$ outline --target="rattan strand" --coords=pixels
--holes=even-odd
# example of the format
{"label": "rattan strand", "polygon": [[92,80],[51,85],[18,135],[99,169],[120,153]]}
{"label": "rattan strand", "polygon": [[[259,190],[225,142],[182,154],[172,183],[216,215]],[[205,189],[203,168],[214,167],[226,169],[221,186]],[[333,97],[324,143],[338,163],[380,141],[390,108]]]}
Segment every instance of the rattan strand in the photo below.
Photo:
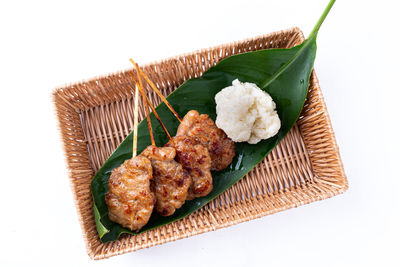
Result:
{"label": "rattan strand", "polygon": [[[229,226],[287,209],[330,197],[343,192],[347,189],[347,180],[345,175],[328,114],[315,72],[312,73],[307,100],[298,122],[280,144],[254,169],[236,184],[203,208],[193,214],[173,223],[139,235],[124,235],[117,241],[103,244],[98,237],[94,221],[90,183],[94,174],[118,145],[133,128],[133,84],[127,72],[125,71],[56,89],[53,94],[73,192],[83,234],[89,256],[94,259],[102,259]],[[291,47],[302,42],[304,38],[302,33],[297,27],[288,30],[272,33],[179,56],[144,66],[144,71],[162,92],[166,96],[186,80],[200,75],[223,58],[235,54],[262,49]],[[158,105],[161,101],[153,92],[149,98],[154,105]],[[142,119],[144,115],[141,99],[140,104],[139,118]]]}

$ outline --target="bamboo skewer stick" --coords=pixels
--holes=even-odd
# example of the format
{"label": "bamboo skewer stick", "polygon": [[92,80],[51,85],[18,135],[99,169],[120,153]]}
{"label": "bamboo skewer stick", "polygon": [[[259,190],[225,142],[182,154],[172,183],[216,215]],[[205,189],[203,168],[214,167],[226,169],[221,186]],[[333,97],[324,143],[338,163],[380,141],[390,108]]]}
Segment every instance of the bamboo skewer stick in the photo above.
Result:
{"label": "bamboo skewer stick", "polygon": [[133,147],[132,158],[136,157],[137,153],[137,140],[138,122],[138,104],[139,92],[137,84],[135,90],[134,110],[134,130],[133,143]]}
{"label": "bamboo skewer stick", "polygon": [[[153,112],[153,113],[161,126],[163,130],[166,134],[170,142],[174,145],[174,142],[171,136],[166,127],[161,120],[161,119],[158,114],[153,105],[147,96],[145,95],[143,89],[142,91],[140,87],[138,87],[140,92],[141,92],[142,96],[144,95],[145,98],[147,103],[150,107]],[[137,80],[136,80],[131,72],[129,72],[134,82],[137,83]]]}
{"label": "bamboo skewer stick", "polygon": [[139,89],[142,95],[143,96],[145,97],[148,104],[153,112],[153,113],[160,124],[163,130],[166,134],[170,142],[174,145],[174,142],[170,134],[165,126],[161,120],[157,112],[147,96],[144,94],[144,90],[143,92],[139,86]]}
{"label": "bamboo skewer stick", "polygon": [[[174,115],[179,121],[180,122],[182,122],[182,120],[179,115],[173,108],[168,101],[158,89],[155,85],[144,72],[140,69],[139,68],[138,77],[139,75],[139,71],[144,78],[147,82],[152,88],[159,96],[162,100],[167,106]],[[135,65],[136,63],[131,59],[129,60]]]}
{"label": "bamboo skewer stick", "polygon": [[[147,98],[144,92],[143,85],[140,73],[140,69],[138,65],[139,64],[133,63],[136,69],[138,77],[138,81],[137,86],[139,89],[142,95],[143,103],[146,115],[147,121],[148,126],[151,140],[152,145],[155,146],[155,142],[152,128],[149,111],[146,99]],[[133,60],[130,61],[133,62]]]}
{"label": "bamboo skewer stick", "polygon": [[[137,88],[138,88],[142,95],[145,99],[144,101],[148,104],[153,112],[153,113],[161,126],[163,130],[166,134],[168,138],[172,145],[174,145],[174,142],[172,137],[166,127],[161,120],[161,119],[158,114],[153,105],[147,96],[144,92],[142,88],[138,86]],[[130,75],[135,84],[138,84],[138,82],[134,76],[130,71],[129,73]]]}

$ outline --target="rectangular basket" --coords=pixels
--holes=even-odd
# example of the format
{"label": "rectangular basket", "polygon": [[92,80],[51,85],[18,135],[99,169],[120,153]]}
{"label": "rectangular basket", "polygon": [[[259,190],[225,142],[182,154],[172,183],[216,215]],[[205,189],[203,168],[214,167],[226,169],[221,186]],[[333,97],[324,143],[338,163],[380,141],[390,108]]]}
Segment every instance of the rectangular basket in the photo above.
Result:
{"label": "rectangular basket", "polygon": [[[337,195],[344,192],[348,186],[329,117],[315,72],[311,76],[308,95],[301,115],[297,123],[280,144],[257,166],[241,180],[213,201],[198,211],[174,223],[137,235],[122,235],[117,241],[103,244],[98,237],[94,220],[90,183],[95,173],[114,150],[133,128],[133,108],[134,98],[132,81],[126,70],[112,74],[56,89],[53,95],[68,167],[72,190],[84,238],[89,256],[93,259],[102,259],[229,226],[280,211]],[[144,66],[144,71],[164,94],[168,95],[186,80],[198,76],[225,57],[244,52],[273,48],[287,48],[301,43],[304,39],[302,32],[297,27],[288,30],[276,32],[171,58]],[[160,101],[154,93],[149,96],[156,106]],[[140,103],[140,119],[144,118],[143,108]]]}

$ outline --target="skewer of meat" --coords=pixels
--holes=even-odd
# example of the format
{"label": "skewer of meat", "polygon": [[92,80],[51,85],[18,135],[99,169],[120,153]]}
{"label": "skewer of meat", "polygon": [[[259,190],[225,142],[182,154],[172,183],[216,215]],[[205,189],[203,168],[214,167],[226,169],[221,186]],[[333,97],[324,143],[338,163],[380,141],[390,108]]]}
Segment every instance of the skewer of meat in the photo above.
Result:
{"label": "skewer of meat", "polygon": [[189,111],[182,120],[180,117],[162,94],[141,69],[140,72],[151,87],[158,94],[162,100],[181,123],[177,131],[177,136],[186,136],[193,137],[208,149],[211,159],[211,170],[218,171],[225,169],[232,161],[235,155],[235,144],[226,134],[223,130],[217,127],[214,121],[205,114],[200,114],[194,110]]}
{"label": "skewer of meat", "polygon": [[[170,216],[185,203],[188,194],[188,190],[191,184],[191,178],[184,170],[181,164],[175,161],[176,151],[174,147],[157,147],[154,141],[148,107],[148,103],[153,110],[154,108],[146,95],[139,72],[140,68],[136,63],[132,62],[137,70],[138,76],[138,83],[131,73],[132,78],[138,85],[139,90],[142,96],[151,138],[152,144],[145,149],[141,154],[143,156],[149,159],[153,168],[153,180],[151,184],[151,188],[155,195],[157,200],[156,202],[155,209],[161,216]],[[158,114],[154,113],[161,124],[170,141],[173,142],[171,136],[159,118]]]}
{"label": "skewer of meat", "polygon": [[139,231],[149,220],[153,210],[155,202],[155,195],[150,189],[150,182],[153,176],[153,170],[149,159],[141,155],[137,155],[137,136],[138,114],[138,88],[136,88],[135,93],[134,122],[134,133],[132,158],[127,160],[120,166],[113,170],[108,181],[108,186],[109,190],[105,196],[105,201],[108,208],[109,219],[133,231]]}
{"label": "skewer of meat", "polygon": [[176,149],[176,159],[183,167],[191,179],[191,185],[188,193],[187,200],[190,200],[199,197],[205,196],[211,192],[212,188],[212,176],[210,171],[211,161],[207,148],[198,142],[195,138],[187,136],[178,136],[171,138],[170,134],[162,122],[157,112],[149,99],[145,96],[147,102],[163,129],[166,133],[170,141],[165,146],[165,148],[172,148]]}

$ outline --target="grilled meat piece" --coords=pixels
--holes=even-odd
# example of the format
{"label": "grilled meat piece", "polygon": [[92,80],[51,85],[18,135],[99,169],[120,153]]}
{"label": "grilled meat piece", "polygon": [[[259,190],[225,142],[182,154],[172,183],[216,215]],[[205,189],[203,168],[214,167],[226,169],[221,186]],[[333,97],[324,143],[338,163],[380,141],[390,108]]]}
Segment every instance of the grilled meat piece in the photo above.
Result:
{"label": "grilled meat piece", "polygon": [[155,146],[149,146],[140,154],[151,160],[153,169],[153,180],[151,184],[152,191],[154,192],[157,200],[155,208],[158,213],[163,216],[169,216],[173,214],[175,210],[181,207],[185,202],[191,182],[190,176],[183,170],[182,165],[174,160],[176,153],[175,148],[171,147],[164,147],[160,148]]}
{"label": "grilled meat piece", "polygon": [[218,128],[214,122],[205,114],[200,114],[195,110],[190,110],[185,116],[177,131],[177,136],[187,136],[196,137],[197,140],[208,149],[212,161],[211,166],[211,170],[218,171],[225,169],[231,163],[233,158],[235,155],[235,144],[226,134],[223,130]]}
{"label": "grilled meat piece", "polygon": [[150,188],[150,181],[152,178],[152,168],[150,160],[145,157],[139,155],[131,159],[127,160],[120,166],[112,170],[112,172],[108,182],[109,191],[106,193],[105,200],[108,207],[110,220],[120,224],[124,227],[131,229],[133,231],[139,231],[148,221],[153,210],[156,199]]}
{"label": "grilled meat piece", "polygon": [[[192,182],[189,190],[187,199],[190,200],[195,198],[205,196],[211,191],[213,187],[212,182],[212,176],[210,171],[211,163],[211,159],[208,152],[207,148],[200,144],[195,138],[186,136],[175,136],[173,139],[176,151],[176,160],[183,165],[182,166],[187,172],[190,175]],[[172,144],[170,142],[165,145],[171,148]]]}

